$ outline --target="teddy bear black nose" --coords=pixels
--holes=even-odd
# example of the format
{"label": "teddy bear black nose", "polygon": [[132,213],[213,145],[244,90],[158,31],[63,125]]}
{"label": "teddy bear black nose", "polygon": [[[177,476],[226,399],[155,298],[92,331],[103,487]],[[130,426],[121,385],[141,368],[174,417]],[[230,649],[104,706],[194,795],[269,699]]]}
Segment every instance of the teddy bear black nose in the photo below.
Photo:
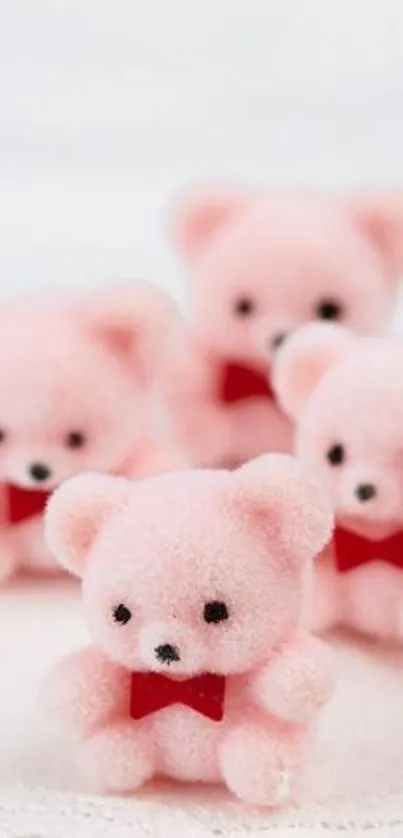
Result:
{"label": "teddy bear black nose", "polygon": [[376,493],[376,488],[373,484],[369,483],[359,484],[356,489],[356,496],[360,501],[365,502],[375,497]]}
{"label": "teddy bear black nose", "polygon": [[155,654],[157,658],[160,662],[169,664],[180,661],[180,655],[179,650],[176,646],[169,644],[163,644],[158,646],[154,650]]}
{"label": "teddy bear black nose", "polygon": [[286,340],[287,334],[286,332],[279,332],[276,334],[271,338],[269,342],[272,349],[277,350],[284,342]]}
{"label": "teddy bear black nose", "polygon": [[51,470],[45,465],[41,463],[33,463],[29,468],[29,474],[34,480],[38,482],[42,482],[48,479],[51,474]]}

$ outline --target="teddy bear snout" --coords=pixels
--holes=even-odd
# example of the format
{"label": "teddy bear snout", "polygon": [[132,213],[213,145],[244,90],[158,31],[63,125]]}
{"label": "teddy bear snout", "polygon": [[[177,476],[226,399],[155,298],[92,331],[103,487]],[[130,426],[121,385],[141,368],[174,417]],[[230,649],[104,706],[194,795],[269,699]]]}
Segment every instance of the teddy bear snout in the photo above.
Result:
{"label": "teddy bear snout", "polygon": [[263,314],[251,328],[250,337],[252,341],[251,350],[253,355],[261,360],[266,362],[274,357],[286,340],[298,326],[297,322],[292,320],[286,316],[277,316],[269,317]]}
{"label": "teddy bear snout", "polygon": [[288,334],[286,330],[282,331],[279,331],[270,336],[267,342],[269,349],[275,351],[279,349],[282,346],[286,339]]}
{"label": "teddy bear snout", "polygon": [[393,470],[379,465],[378,469],[358,468],[347,470],[335,492],[334,497],[338,513],[350,515],[359,515],[360,517],[385,521],[402,517],[403,487]]}
{"label": "teddy bear snout", "polygon": [[179,648],[175,645],[169,643],[165,643],[157,646],[154,650],[155,655],[158,661],[165,664],[170,665],[176,663],[180,661],[180,653]]}
{"label": "teddy bear snout", "polygon": [[42,483],[48,480],[51,476],[52,472],[49,466],[44,463],[40,462],[33,462],[28,467],[28,474],[35,482]]}
{"label": "teddy bear snout", "polygon": [[376,486],[372,483],[359,483],[355,490],[355,494],[360,502],[367,502],[371,500],[376,497],[377,491]]}
{"label": "teddy bear snout", "polygon": [[140,656],[145,665],[153,670],[158,670],[170,668],[179,674],[190,674],[203,669],[205,661],[205,650],[200,639],[192,629],[177,619],[176,621],[158,622],[145,625],[140,632],[139,643]]}

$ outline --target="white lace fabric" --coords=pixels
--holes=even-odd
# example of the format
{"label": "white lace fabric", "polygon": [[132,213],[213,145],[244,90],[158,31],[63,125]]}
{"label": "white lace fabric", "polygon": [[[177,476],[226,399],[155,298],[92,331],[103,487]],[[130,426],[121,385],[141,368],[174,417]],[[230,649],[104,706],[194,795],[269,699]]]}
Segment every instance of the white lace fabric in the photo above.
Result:
{"label": "white lace fabric", "polygon": [[86,794],[74,766],[74,750],[38,712],[37,690],[45,673],[58,657],[85,641],[77,586],[65,580],[38,584],[18,583],[0,596],[0,838],[127,838],[191,838],[251,836],[277,836],[306,838],[345,835],[403,838],[403,653],[362,644],[341,637],[333,639],[339,674],[338,690],[320,725],[317,746],[308,772],[305,792],[299,806],[282,812],[271,813],[241,805],[223,790],[159,783],[131,797],[97,797]]}

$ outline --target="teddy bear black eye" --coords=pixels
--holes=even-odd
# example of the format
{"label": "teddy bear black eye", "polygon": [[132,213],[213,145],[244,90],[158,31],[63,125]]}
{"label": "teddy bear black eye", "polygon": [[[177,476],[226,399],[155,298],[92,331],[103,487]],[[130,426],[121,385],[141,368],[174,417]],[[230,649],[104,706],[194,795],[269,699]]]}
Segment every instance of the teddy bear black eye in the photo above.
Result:
{"label": "teddy bear black eye", "polygon": [[343,446],[339,443],[333,445],[327,452],[327,459],[331,465],[339,465],[344,462],[345,456],[345,451]]}
{"label": "teddy bear black eye", "polygon": [[6,438],[6,432],[4,430],[0,428],[0,443],[4,441]]}
{"label": "teddy bear black eye", "polygon": [[115,622],[125,625],[128,623],[132,616],[131,611],[122,603],[114,608],[113,613],[113,618]]}
{"label": "teddy bear black eye", "polygon": [[250,316],[254,313],[255,309],[255,304],[253,300],[248,297],[244,296],[237,299],[234,304],[234,310],[237,316],[242,317],[246,317]]}
{"label": "teddy bear black eye", "polygon": [[80,448],[84,446],[86,441],[85,435],[79,431],[72,431],[67,434],[66,439],[66,443],[67,447],[72,448]]}
{"label": "teddy bear black eye", "polygon": [[206,603],[204,607],[204,615],[203,613],[204,621],[209,624],[213,623],[217,624],[228,619],[229,616],[227,607],[225,603],[221,601],[215,600]]}
{"label": "teddy bear black eye", "polygon": [[341,304],[336,300],[328,298],[320,301],[316,308],[316,314],[319,319],[330,320],[337,320],[341,319],[343,312],[343,308]]}

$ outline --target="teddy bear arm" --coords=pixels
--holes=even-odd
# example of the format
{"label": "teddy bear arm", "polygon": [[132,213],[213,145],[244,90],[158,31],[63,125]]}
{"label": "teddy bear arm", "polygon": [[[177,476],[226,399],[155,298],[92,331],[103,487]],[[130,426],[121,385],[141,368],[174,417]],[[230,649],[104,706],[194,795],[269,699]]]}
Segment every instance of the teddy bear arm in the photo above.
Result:
{"label": "teddy bear arm", "polygon": [[314,637],[300,638],[283,650],[268,665],[255,675],[251,688],[254,700],[267,711],[289,722],[301,723],[310,722],[329,699],[333,689],[333,668],[330,654],[326,646]]}
{"label": "teddy bear arm", "polygon": [[130,675],[126,670],[110,661],[97,649],[90,647],[67,656],[57,664],[44,684],[41,703],[46,712],[64,727],[83,733],[89,732],[96,727],[124,715],[129,706],[130,688]]}

